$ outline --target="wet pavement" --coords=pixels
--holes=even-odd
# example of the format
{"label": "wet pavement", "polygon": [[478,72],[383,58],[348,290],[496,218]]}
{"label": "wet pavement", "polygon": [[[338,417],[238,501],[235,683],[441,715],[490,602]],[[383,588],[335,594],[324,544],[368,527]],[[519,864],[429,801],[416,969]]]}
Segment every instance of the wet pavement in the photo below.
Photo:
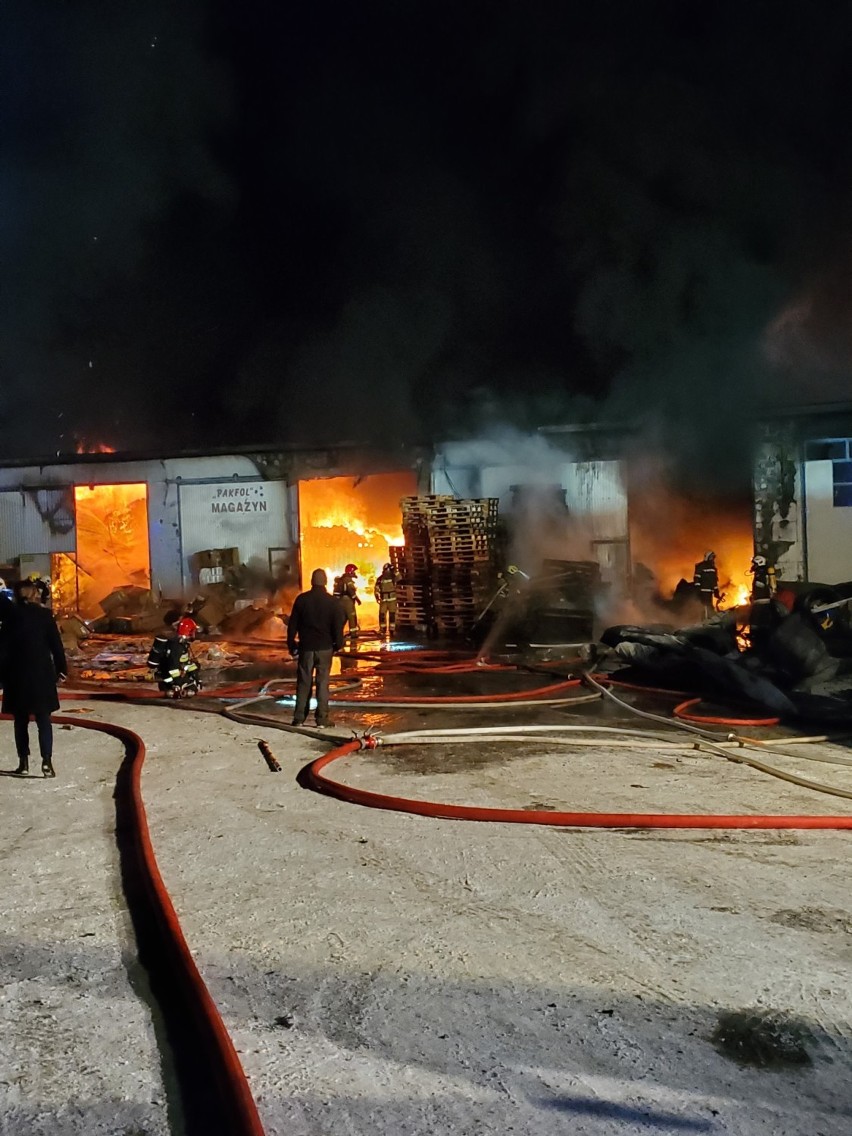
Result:
{"label": "wet pavement", "polygon": [[[661,730],[661,725],[640,718],[606,698],[588,702],[589,691],[583,687],[562,688],[543,698],[582,699],[575,707],[570,703],[527,706],[510,701],[493,705],[375,706],[374,702],[441,697],[474,698],[540,691],[576,673],[576,658],[558,662],[529,658],[522,661],[529,669],[483,669],[437,673],[400,673],[400,667],[452,665],[473,658],[456,644],[401,642],[386,645],[365,637],[332,661],[332,728],[321,731],[303,727],[299,730],[336,743],[366,732],[386,734],[436,728],[474,728],[504,725],[607,725],[652,732]],[[202,660],[204,693],[181,708],[209,709],[240,705],[239,714],[290,729],[295,695],[295,664],[280,644],[215,639],[198,641],[194,652]],[[69,687],[95,692],[133,695],[145,688],[149,695],[156,691],[144,663],[151,637],[104,636],[85,644],[85,652],[72,666]],[[625,704],[669,718],[677,697],[619,688],[616,693]],[[245,707],[243,701],[274,679],[274,696],[258,698]],[[467,769],[478,760],[469,747],[459,747],[459,762]],[[711,716],[731,714],[731,707],[701,705],[701,711]],[[790,729],[760,729],[761,739],[789,735]],[[440,747],[442,769],[453,761],[449,745]],[[98,658],[114,660],[112,670],[98,669],[92,662]],[[437,758],[419,751],[415,761],[429,765]],[[486,760],[505,760],[505,745]]]}

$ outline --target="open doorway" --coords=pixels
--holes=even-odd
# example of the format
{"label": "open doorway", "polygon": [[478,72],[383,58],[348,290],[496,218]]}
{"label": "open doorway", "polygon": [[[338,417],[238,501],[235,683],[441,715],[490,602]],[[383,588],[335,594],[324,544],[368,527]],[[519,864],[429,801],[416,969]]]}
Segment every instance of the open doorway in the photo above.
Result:
{"label": "open doorway", "polygon": [[329,576],[329,588],[348,562],[356,564],[358,572],[357,585],[362,605],[359,609],[359,621],[365,624],[377,624],[378,614],[373,592],[375,582],[389,556],[388,547],[403,543],[400,498],[417,493],[416,475],[410,471],[355,477],[318,478],[299,482],[300,545],[303,586],[307,586],[313,568],[324,568]]}
{"label": "open doorway", "polygon": [[124,484],[75,487],[77,548],[75,557],[64,556],[57,568],[61,573],[61,580],[54,580],[66,596],[72,589],[76,592],[76,607],[83,618],[90,619],[104,615],[100,602],[116,588],[131,586],[150,588],[150,559],[148,525],[147,487],[145,483]]}

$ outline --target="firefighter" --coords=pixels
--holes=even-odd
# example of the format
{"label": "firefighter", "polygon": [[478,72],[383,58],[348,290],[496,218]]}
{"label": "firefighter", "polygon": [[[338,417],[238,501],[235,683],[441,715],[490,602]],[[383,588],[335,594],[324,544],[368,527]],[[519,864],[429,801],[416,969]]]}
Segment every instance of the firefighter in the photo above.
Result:
{"label": "firefighter", "polygon": [[720,599],[718,573],[716,562],[715,552],[711,550],[705,553],[703,560],[695,565],[693,584],[698,593],[704,613],[704,619],[711,618],[715,613],[715,602]]}
{"label": "firefighter", "polygon": [[191,643],[199,628],[191,617],[184,615],[176,621],[172,634],[157,636],[152,645],[147,661],[160,690],[175,698],[192,697],[201,689],[200,668],[193,654]]}
{"label": "firefighter", "polygon": [[347,628],[347,637],[352,638],[358,637],[359,631],[357,608],[362,602],[357,594],[357,587],[354,580],[357,575],[357,567],[353,562],[346,565],[343,573],[335,578],[333,589],[333,595],[339,599],[345,613]]}
{"label": "firefighter", "polygon": [[379,608],[379,634],[392,638],[395,631],[397,608],[397,596],[396,591],[399,581],[391,563],[387,562],[383,566],[382,573],[377,577],[374,590],[375,598]]}
{"label": "firefighter", "polygon": [[766,557],[758,554],[752,558],[749,574],[753,575],[751,591],[751,600],[752,604],[771,599],[777,591],[777,583],[775,567],[768,564]]}

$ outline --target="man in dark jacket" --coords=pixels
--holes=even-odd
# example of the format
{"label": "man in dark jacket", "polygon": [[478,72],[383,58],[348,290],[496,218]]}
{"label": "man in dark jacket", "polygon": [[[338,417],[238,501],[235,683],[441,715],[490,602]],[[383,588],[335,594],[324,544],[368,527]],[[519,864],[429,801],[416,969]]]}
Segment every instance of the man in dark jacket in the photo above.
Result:
{"label": "man in dark jacket", "polygon": [[4,603],[0,646],[3,686],[2,712],[13,715],[15,740],[19,763],[15,773],[22,777],[29,773],[29,749],[28,726],[31,714],[36,720],[42,773],[45,777],[55,777],[52,761],[53,734],[50,714],[59,708],[57,683],[65,680],[67,672],[65,654],[53,614],[45,606],[49,597],[49,588],[46,582],[37,578],[30,578],[20,583],[18,604]]}
{"label": "man in dark jacket", "polygon": [[314,677],[316,684],[316,725],[321,728],[331,725],[328,712],[330,668],[333,654],[343,648],[343,628],[346,617],[341,604],[326,591],[327,575],[323,569],[317,569],[312,573],[310,591],[302,593],[295,599],[288,623],[288,649],[291,655],[298,658],[296,700],[292,725],[302,726],[307,716]]}

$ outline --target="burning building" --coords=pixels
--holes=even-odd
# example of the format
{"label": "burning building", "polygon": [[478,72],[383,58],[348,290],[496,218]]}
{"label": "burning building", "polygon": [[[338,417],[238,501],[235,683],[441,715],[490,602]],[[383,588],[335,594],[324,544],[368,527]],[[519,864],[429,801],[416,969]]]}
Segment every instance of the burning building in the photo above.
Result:
{"label": "burning building", "polygon": [[[745,601],[750,588],[749,564],[756,551],[776,566],[780,580],[834,584],[852,579],[852,406],[821,410],[814,409],[755,424],[753,435],[753,485],[736,494],[709,483],[700,489],[680,486],[665,470],[661,454],[651,458],[638,446],[631,428],[605,429],[595,426],[554,428],[527,436],[506,429],[489,437],[439,446],[433,462],[432,492],[500,498],[501,516],[516,516],[517,555],[533,567],[548,557],[596,561],[612,595],[635,593],[638,585],[669,599],[682,578],[691,582],[694,566],[710,548],[716,552],[725,607]],[[564,515],[553,515],[554,488],[564,495]]]}
{"label": "burning building", "polygon": [[299,538],[303,575],[308,578],[313,568],[324,567],[331,583],[349,562],[357,565],[361,621],[369,624],[376,620],[378,611],[374,596],[374,584],[390,554],[388,549],[402,544],[403,538],[400,499],[417,492],[417,479],[412,471],[359,477],[337,477],[301,480],[298,484]]}
{"label": "burning building", "polygon": [[313,567],[324,566],[333,578],[351,561],[359,567],[364,613],[368,622],[374,606],[372,586],[393,545],[402,542],[400,498],[418,491],[417,467],[389,469],[379,456],[342,449],[331,454],[312,451],[139,458],[99,449],[40,466],[17,465],[0,470],[0,570],[10,581],[34,571],[51,579],[56,608],[77,611],[86,619],[102,618],[119,600],[148,594],[154,600],[188,601],[197,596],[213,597],[207,613],[213,622],[233,608],[256,603],[284,610]]}
{"label": "burning building", "polygon": [[630,595],[638,580],[651,581],[663,596],[670,595],[708,548],[715,550],[728,605],[744,597],[750,558],[756,549],[777,566],[779,578],[833,584],[852,578],[852,407],[839,412],[794,416],[755,427],[753,492],[725,498],[709,486],[701,497],[678,488],[640,457],[624,434],[586,427],[448,443],[400,457],[354,448],[189,455],[125,455],[102,450],[41,464],[13,464],[0,469],[0,572],[10,580],[35,570],[52,579],[56,605],[91,618],[103,615],[116,593],[184,601],[199,595],[211,597],[208,623],[215,625],[232,607],[259,604],[282,611],[315,567],[324,567],[332,578],[349,562],[358,566],[365,625],[371,624],[374,577],[402,537],[400,499],[420,493],[495,500],[515,539],[504,554],[526,571],[551,559],[595,562],[611,594]]}

